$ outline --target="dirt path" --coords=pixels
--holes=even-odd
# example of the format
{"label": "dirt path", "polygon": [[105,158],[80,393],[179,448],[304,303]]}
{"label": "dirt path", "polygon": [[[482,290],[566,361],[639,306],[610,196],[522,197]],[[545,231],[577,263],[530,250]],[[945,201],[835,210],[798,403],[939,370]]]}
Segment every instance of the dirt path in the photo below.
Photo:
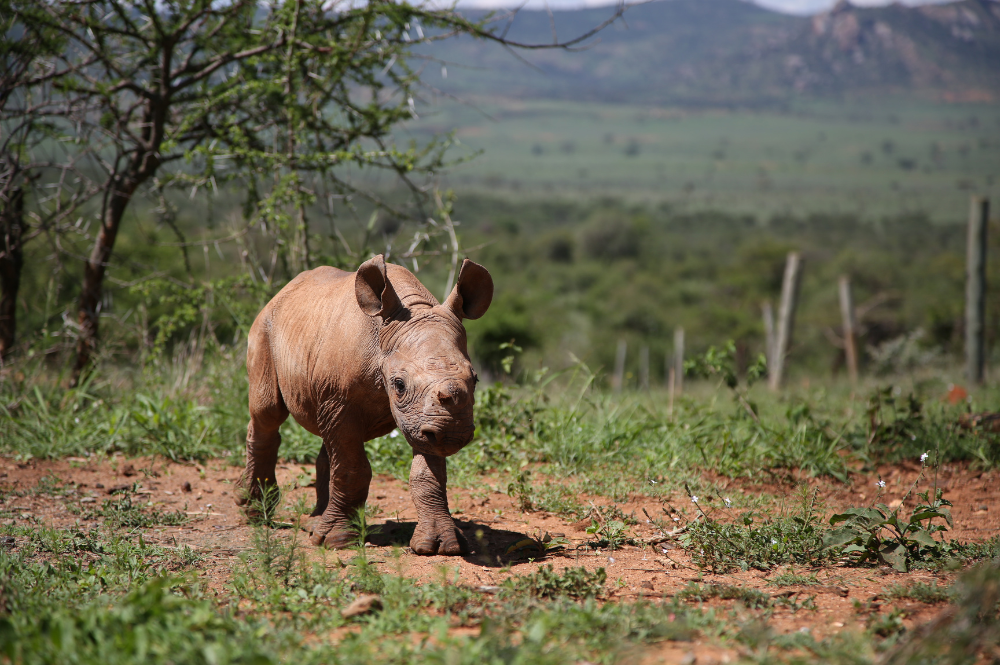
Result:
{"label": "dirt path", "polygon": [[[776,607],[770,625],[782,632],[810,630],[818,639],[848,628],[863,627],[867,616],[888,603],[881,595],[890,583],[933,582],[947,586],[955,574],[919,570],[904,574],[885,568],[853,568],[834,566],[796,573],[815,574],[819,585],[779,588],[767,582],[788,568],[717,575],[699,572],[683,550],[670,542],[653,545],[627,545],[613,552],[588,548],[587,522],[574,523],[548,513],[522,513],[508,495],[495,490],[501,479],[484,477],[477,488],[450,488],[451,506],[475,551],[466,557],[420,557],[405,548],[417,517],[405,483],[389,477],[375,478],[369,500],[379,515],[371,521],[382,530],[368,545],[372,558],[380,568],[423,580],[450,578],[474,587],[495,587],[512,575],[524,575],[548,563],[558,570],[570,566],[606,569],[610,601],[670,597],[692,582],[739,585],[789,597],[788,607]],[[204,557],[198,567],[205,581],[222,593],[241,552],[251,548],[252,531],[233,502],[234,483],[242,470],[217,460],[201,465],[119,457],[20,462],[0,457],[0,522],[86,528],[97,525],[96,519],[87,520],[89,511],[100,507],[114,488],[139,482],[138,494],[163,511],[184,511],[191,520],[183,526],[150,528],[143,533],[146,541],[169,547],[191,547]],[[1000,474],[975,472],[962,465],[949,465],[940,471],[937,481],[954,505],[955,526],[948,537],[962,541],[983,541],[1000,532]],[[768,484],[710,479],[729,493],[765,493],[791,499],[802,482],[818,490],[828,515],[851,505],[863,505],[875,498],[875,484],[859,476],[852,485],[816,479],[774,479]],[[283,487],[296,487],[287,493],[284,506],[312,508],[315,490],[306,486],[313,475],[308,465],[281,464],[277,477]],[[641,510],[660,516],[664,505],[690,506],[690,499],[680,494],[663,499],[638,496],[616,505],[640,518],[632,533],[640,541],[654,535]],[[919,473],[919,465],[902,465],[878,470],[887,484],[883,499],[889,503],[900,498]],[[532,548],[516,549],[516,544],[528,538],[541,540],[546,534],[569,542],[561,552],[544,556]],[[908,625],[926,621],[941,608],[901,600],[892,606],[905,610]],[[332,565],[354,553],[327,551],[304,544],[308,558]],[[816,611],[795,607],[812,596]],[[934,481],[932,475],[923,480],[918,492]],[[294,519],[289,508],[279,519]],[[723,601],[709,601],[708,605],[731,606]]]}

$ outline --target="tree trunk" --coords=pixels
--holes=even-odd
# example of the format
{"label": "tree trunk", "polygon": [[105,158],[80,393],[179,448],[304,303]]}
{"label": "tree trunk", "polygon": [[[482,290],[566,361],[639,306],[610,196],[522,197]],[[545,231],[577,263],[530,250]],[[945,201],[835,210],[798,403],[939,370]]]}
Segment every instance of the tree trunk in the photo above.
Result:
{"label": "tree trunk", "polygon": [[22,234],[23,230],[23,190],[19,187],[11,190],[8,200],[0,205],[0,231],[3,235],[3,244],[0,248],[0,359],[6,359],[13,350],[16,331],[16,306],[23,264]]}
{"label": "tree trunk", "polygon": [[72,377],[72,386],[78,385],[81,378],[91,365],[99,334],[99,306],[102,296],[103,282],[119,228],[131,198],[139,182],[133,177],[117,176],[111,186],[110,200],[104,215],[101,228],[88,260],[84,266],[84,276],[79,303],[78,320],[80,327],[77,345],[77,355]]}

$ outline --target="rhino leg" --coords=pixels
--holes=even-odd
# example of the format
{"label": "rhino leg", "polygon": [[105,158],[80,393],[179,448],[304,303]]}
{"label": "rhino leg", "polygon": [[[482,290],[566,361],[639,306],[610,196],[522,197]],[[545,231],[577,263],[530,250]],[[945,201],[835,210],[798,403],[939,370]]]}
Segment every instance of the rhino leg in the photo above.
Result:
{"label": "rhino leg", "polygon": [[410,543],[411,547],[416,554],[431,555],[435,554],[450,555],[466,554],[469,550],[467,541],[461,531],[457,528],[449,511],[446,486],[447,480],[446,457],[415,453],[411,467],[410,482],[410,489],[417,511],[418,523]]}
{"label": "rhino leg", "polygon": [[[357,511],[364,509],[372,476],[371,466],[365,454],[363,442],[348,444],[342,438],[324,437],[323,450],[317,459],[317,505],[313,515],[319,514],[319,519],[314,525],[310,539],[313,544],[337,549],[353,546],[357,541],[357,534],[351,522],[356,519]],[[328,461],[325,474],[320,466],[323,461]],[[326,491],[320,487],[326,478]]]}
{"label": "rhino leg", "polygon": [[269,487],[277,487],[275,474],[277,458],[281,440],[279,428],[290,414],[282,397],[266,336],[259,331],[256,322],[249,336],[247,363],[249,382],[249,409],[251,418],[248,427],[246,443],[246,467],[237,485],[236,500],[237,505],[245,506],[244,511],[252,518],[261,516],[261,500],[267,498],[270,504],[264,508],[269,514],[277,503],[278,492],[263,491]]}
{"label": "rhino leg", "polygon": [[[264,512],[271,513],[278,502],[276,475],[276,466],[278,451],[281,441],[279,430],[281,424],[287,417],[287,410],[283,417],[279,417],[261,418],[253,417],[248,426],[246,458],[246,467],[237,484],[236,503],[244,507],[244,512],[250,517],[261,517]],[[265,500],[268,505],[262,506],[260,502]]]}
{"label": "rhino leg", "polygon": [[331,468],[329,455],[325,444],[320,447],[315,463],[316,471],[316,479],[315,483],[316,493],[316,505],[310,516],[313,517],[321,515],[325,512],[329,503],[330,489],[330,474]]}

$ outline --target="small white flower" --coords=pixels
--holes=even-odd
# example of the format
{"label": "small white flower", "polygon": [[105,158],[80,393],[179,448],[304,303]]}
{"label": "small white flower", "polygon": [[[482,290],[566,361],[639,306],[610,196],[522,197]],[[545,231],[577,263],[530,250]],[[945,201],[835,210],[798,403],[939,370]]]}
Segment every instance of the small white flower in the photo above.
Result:
{"label": "small white flower", "polygon": [[395,438],[399,436],[399,432],[398,430],[394,430],[389,434],[390,438]]}
{"label": "small white flower", "polygon": [[612,557],[608,557],[608,560],[609,564],[613,564],[615,563],[615,559]]}
{"label": "small white flower", "polygon": [[697,504],[698,504],[699,499],[698,498],[696,495],[692,495],[691,498],[692,503]]}
{"label": "small white flower", "polygon": [[771,540],[771,544],[773,545],[777,545],[778,543],[779,542],[775,539],[773,537]]}
{"label": "small white flower", "polygon": [[880,479],[876,484],[877,487],[881,489],[885,488],[886,484],[885,481]]}
{"label": "small white flower", "polygon": [[658,484],[657,481],[653,480],[654,479],[649,479],[649,481],[651,485],[655,485]]}
{"label": "small white flower", "polygon": [[663,553],[663,554],[667,554],[668,552],[669,551],[665,548],[661,548]]}
{"label": "small white flower", "polygon": [[920,455],[920,461],[922,464],[926,462],[927,458],[929,457],[929,453],[926,452]]}
{"label": "small white flower", "polygon": [[672,518],[674,522],[678,522],[681,520],[676,516]]}
{"label": "small white flower", "polygon": [[731,507],[732,506],[731,499],[727,497],[728,498],[724,498],[724,501],[727,508]]}

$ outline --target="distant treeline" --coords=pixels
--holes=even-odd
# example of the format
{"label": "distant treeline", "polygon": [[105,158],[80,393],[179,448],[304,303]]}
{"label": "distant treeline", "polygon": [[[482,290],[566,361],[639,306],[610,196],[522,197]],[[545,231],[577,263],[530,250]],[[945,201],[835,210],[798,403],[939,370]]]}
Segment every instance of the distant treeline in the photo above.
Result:
{"label": "distant treeline", "polygon": [[[490,315],[469,325],[475,352],[495,371],[505,352],[498,345],[513,339],[526,351],[523,368],[542,362],[555,367],[569,365],[569,353],[609,371],[619,338],[628,341],[627,369],[635,381],[640,346],[650,346],[652,378],[662,377],[676,325],[686,328],[688,349],[695,352],[733,338],[742,363],[764,351],[761,304],[768,299],[776,306],[787,252],[801,251],[805,265],[796,327],[791,350],[791,372],[829,373],[843,370],[837,288],[838,275],[851,276],[862,334],[860,341],[867,372],[900,371],[936,360],[944,364],[958,357],[963,347],[964,227],[932,224],[921,216],[895,217],[873,223],[840,216],[779,217],[760,219],[708,212],[678,213],[669,206],[647,207],[606,200],[590,204],[564,202],[521,205],[508,201],[465,198],[458,203],[454,217],[465,222],[463,240],[466,246],[485,245],[474,255],[494,273],[498,289]],[[1000,325],[996,308],[988,308],[988,349]]]}
{"label": "distant treeline", "polygon": [[[920,363],[957,361],[963,346],[964,226],[934,224],[919,216],[888,218],[872,223],[845,216],[776,217],[761,219],[718,212],[679,212],[668,205],[646,206],[616,200],[520,202],[509,198],[457,196],[452,213],[461,252],[485,265],[492,272],[497,290],[491,310],[480,321],[468,322],[471,350],[488,374],[499,377],[511,341],[523,350],[514,364],[514,374],[544,366],[556,369],[571,365],[571,353],[591,366],[610,372],[618,339],[628,342],[626,385],[637,385],[639,348],[650,347],[652,382],[662,381],[676,326],[685,327],[689,354],[734,339],[740,362],[748,363],[764,350],[761,304],[769,299],[776,308],[787,252],[800,251],[805,259],[800,301],[788,371],[826,376],[843,370],[837,285],[838,275],[851,276],[861,332],[862,372],[901,371]],[[215,198],[207,230],[204,207],[188,200],[168,223],[148,208],[137,210],[137,222],[124,229],[116,250],[116,266],[101,312],[108,335],[107,357],[122,359],[150,353],[177,353],[193,345],[238,344],[259,309],[296,272],[291,264],[268,261],[271,235],[252,228],[233,240],[222,221],[236,214],[237,200],[228,194]],[[350,270],[374,252],[387,252],[390,260],[413,269],[436,296],[441,297],[453,248],[442,237],[403,259],[416,229],[412,224],[357,208],[354,215],[324,215],[319,204],[310,210],[312,265],[330,264]],[[73,267],[43,244],[29,246],[20,304],[22,352],[64,358],[71,352],[74,330],[72,313],[80,282]],[[1000,327],[997,308],[987,305],[987,348],[991,349]],[[993,285],[1000,273],[995,263],[989,266]],[[196,242],[205,237],[222,237],[221,242]],[[991,234],[991,247],[997,247],[1000,236]]]}

